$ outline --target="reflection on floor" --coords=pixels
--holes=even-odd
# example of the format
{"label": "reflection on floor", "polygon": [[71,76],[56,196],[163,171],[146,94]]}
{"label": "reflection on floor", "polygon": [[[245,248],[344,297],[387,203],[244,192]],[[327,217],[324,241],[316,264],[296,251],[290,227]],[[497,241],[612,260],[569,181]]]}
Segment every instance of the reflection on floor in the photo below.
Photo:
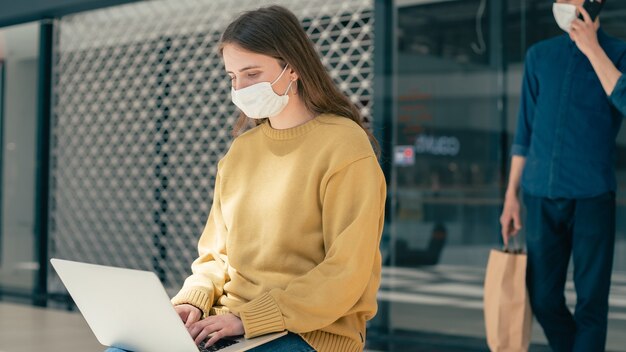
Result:
{"label": "reflection on floor", "polygon": [[[439,265],[412,269],[387,267],[383,268],[383,276],[379,293],[379,314],[371,323],[368,337],[372,340],[388,339],[402,341],[390,345],[382,344],[389,351],[409,351],[407,346],[423,346],[419,351],[456,351],[458,343],[471,351],[486,350],[482,304],[484,268],[472,266],[446,265]],[[614,272],[612,279],[607,347],[610,351],[626,351],[626,337],[623,333],[626,329],[626,272]],[[539,325],[535,321],[533,325],[532,340],[534,345],[532,351],[542,351],[547,342]],[[571,310],[577,298],[571,279],[567,282],[565,295]],[[374,349],[381,350],[380,343],[370,345]]]}
{"label": "reflection on floor", "polygon": [[[393,333],[391,337],[388,335],[380,335],[373,333],[369,333],[368,338],[368,347],[370,351],[403,352],[460,352],[489,351],[484,339],[480,338],[432,333],[398,330]],[[534,344],[530,346],[530,352],[551,352],[551,350],[547,345],[539,344]]]}

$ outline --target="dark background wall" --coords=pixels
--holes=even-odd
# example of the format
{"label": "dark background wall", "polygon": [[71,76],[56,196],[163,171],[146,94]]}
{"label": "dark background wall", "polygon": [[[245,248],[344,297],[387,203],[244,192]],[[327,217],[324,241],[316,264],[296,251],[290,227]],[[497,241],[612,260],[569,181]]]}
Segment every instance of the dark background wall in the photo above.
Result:
{"label": "dark background wall", "polygon": [[77,12],[132,2],[137,0],[26,0],[22,1],[6,0],[0,0],[0,27],[8,26],[23,23],[49,18],[59,17],[65,15]]}

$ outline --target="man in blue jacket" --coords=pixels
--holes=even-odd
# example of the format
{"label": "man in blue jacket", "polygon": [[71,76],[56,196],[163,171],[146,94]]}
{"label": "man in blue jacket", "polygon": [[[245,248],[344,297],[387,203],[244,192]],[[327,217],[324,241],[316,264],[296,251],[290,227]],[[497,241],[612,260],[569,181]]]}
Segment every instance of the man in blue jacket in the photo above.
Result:
{"label": "man in blue jacket", "polygon": [[[615,241],[615,198],[616,182],[614,173],[615,141],[626,110],[626,80],[622,74],[626,69],[626,43],[606,35],[599,27],[599,21],[592,21],[582,7],[583,0],[559,0],[552,6],[558,26],[569,33],[536,44],[529,49],[526,56],[520,109],[516,134],[512,148],[511,170],[501,220],[503,239],[505,243],[521,229],[520,206],[518,192],[521,185],[527,212],[525,225],[528,256],[527,283],[532,309],[554,351],[605,351],[608,314],[608,299]],[[564,291],[570,255],[573,259],[577,300],[574,315],[566,305]],[[578,13],[582,13],[585,21],[577,20]]]}

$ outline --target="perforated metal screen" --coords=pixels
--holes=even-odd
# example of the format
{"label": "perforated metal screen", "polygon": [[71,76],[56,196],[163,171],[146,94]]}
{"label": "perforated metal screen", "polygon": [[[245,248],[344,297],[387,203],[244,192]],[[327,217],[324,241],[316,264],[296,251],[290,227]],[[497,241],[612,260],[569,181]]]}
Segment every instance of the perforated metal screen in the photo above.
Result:
{"label": "perforated metal screen", "polygon": [[[238,113],[230,101],[230,85],[215,47],[223,30],[240,12],[271,3],[267,1],[212,1],[171,0],[142,2],[64,17],[56,21],[55,46],[51,164],[51,211],[50,224],[51,256],[95,263],[156,271],[169,291],[176,291],[189,273],[190,264],[196,256],[196,244],[209,212],[217,163],[227,150],[231,141],[230,132]],[[366,118],[371,118],[373,71],[373,0],[299,0],[295,1],[271,1],[289,7],[301,20],[333,78],[344,92],[357,104]],[[55,276],[50,279],[50,292],[64,292],[63,287]]]}

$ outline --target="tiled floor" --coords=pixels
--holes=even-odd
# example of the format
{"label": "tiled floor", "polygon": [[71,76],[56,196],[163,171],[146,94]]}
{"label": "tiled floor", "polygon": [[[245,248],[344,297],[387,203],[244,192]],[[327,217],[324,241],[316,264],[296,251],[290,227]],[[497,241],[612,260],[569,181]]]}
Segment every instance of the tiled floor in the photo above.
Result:
{"label": "tiled floor", "polygon": [[98,342],[80,314],[52,309],[45,309],[10,303],[0,302],[0,352],[33,352],[37,351],[50,352],[80,352],[103,351],[104,349]]}
{"label": "tiled floor", "polygon": [[[415,269],[385,268],[379,296],[381,303],[380,317],[388,316],[377,323],[394,331],[382,334],[376,339],[376,330],[372,328],[368,336],[372,350],[403,352],[414,351],[486,351],[482,307],[482,282],[485,270],[468,267],[439,265],[435,267]],[[100,345],[79,313],[53,309],[44,309],[0,301],[0,352],[33,352],[37,351],[54,352],[78,352],[103,351],[104,347]],[[626,299],[626,271],[614,272],[610,303],[608,342],[607,346],[609,351],[626,351]],[[533,328],[533,352],[544,351],[545,337],[536,323]],[[575,295],[572,284],[568,283],[566,293],[569,303],[575,302]],[[390,336],[394,343],[388,343]]]}
{"label": "tiled floor", "polygon": [[[91,352],[104,351],[105,347],[99,344],[83,318],[78,312],[70,312],[54,309],[44,309],[30,306],[4,302],[0,302],[0,352]],[[364,352],[378,352],[371,350],[367,350]]]}

